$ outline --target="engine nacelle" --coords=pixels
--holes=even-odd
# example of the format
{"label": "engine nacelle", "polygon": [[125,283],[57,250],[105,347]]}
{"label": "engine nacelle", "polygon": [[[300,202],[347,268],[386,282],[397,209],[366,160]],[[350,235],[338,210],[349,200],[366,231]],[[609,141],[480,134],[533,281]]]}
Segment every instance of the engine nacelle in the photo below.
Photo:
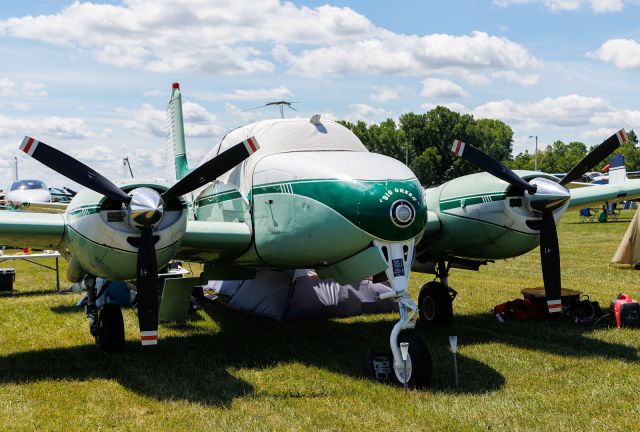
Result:
{"label": "engine nacelle", "polygon": [[[131,223],[131,210],[125,205],[87,189],[77,194],[71,202],[65,214],[67,225],[67,249],[73,257],[74,267],[74,276],[82,272],[113,280],[128,280],[136,278],[138,245],[140,241],[140,230]],[[187,214],[187,204],[180,198],[165,204],[162,217],[152,230],[155,244],[157,263],[159,269],[165,266],[177,252],[186,230]],[[117,184],[126,192],[139,188],[150,188],[160,193],[168,189],[171,185],[162,181],[138,181],[134,184]]]}

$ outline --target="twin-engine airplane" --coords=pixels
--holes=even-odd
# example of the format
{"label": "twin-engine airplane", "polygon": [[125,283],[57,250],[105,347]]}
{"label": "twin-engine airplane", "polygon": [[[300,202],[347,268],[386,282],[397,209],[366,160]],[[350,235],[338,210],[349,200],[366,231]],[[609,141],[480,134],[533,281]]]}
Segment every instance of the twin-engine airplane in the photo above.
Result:
{"label": "twin-engine airplane", "polygon": [[[563,186],[609,154],[626,136],[620,132],[593,151],[559,183],[555,177],[539,172],[513,172],[469,146],[456,141],[453,151],[489,172],[464,176],[424,192],[412,171],[397,160],[369,152],[351,131],[332,121],[289,119],[262,121],[230,131],[193,172],[187,167],[179,86],[175,83],[168,109],[177,183],[156,180],[126,179],[115,184],[77,160],[33,138],[26,137],[20,149],[52,169],[86,187],[73,198],[63,214],[0,212],[0,244],[22,244],[28,238],[32,247],[60,249],[70,261],[67,277],[73,282],[101,277],[112,280],[137,280],[140,337],[143,345],[155,345],[158,335],[158,270],[174,258],[204,263],[204,279],[251,279],[258,269],[316,269],[320,275],[345,284],[384,272],[393,290],[390,295],[398,299],[400,318],[389,335],[395,379],[404,383],[405,370],[399,343],[409,341],[406,376],[410,386],[423,387],[431,381],[431,357],[426,343],[412,330],[418,310],[407,291],[411,269],[435,274],[441,280],[424,286],[419,297],[420,313],[427,322],[442,323],[451,320],[452,306],[447,278],[450,267],[477,268],[480,262],[520,255],[541,244],[543,273],[551,313],[559,312],[559,254],[555,224],[569,205],[583,205],[625,195],[629,198],[640,196],[640,187],[629,183],[568,190]],[[97,340],[105,350],[119,350],[125,345],[120,308],[107,304],[98,314]],[[87,283],[90,305],[96,302],[95,284]]]}
{"label": "twin-engine airplane", "polygon": [[[313,268],[343,284],[384,272],[399,303],[400,318],[389,335],[395,378],[412,386],[427,386],[431,378],[431,357],[426,344],[414,331],[417,308],[407,291],[415,243],[421,239],[427,219],[424,192],[413,172],[398,160],[369,152],[352,132],[334,121],[290,119],[262,121],[230,131],[193,172],[186,165],[179,85],[175,84],[168,109],[178,182],[172,184],[157,180],[126,179],[115,184],[82,163],[40,141],[26,136],[20,149],[48,167],[85,187],[71,200],[64,214],[0,213],[0,243],[23,244],[28,238],[32,247],[60,249],[70,261],[67,277],[74,282],[102,278],[121,281],[136,279],[140,336],[143,346],[158,343],[158,270],[174,258],[204,263],[205,279],[250,279],[258,268],[279,269]],[[112,306],[98,316],[97,339],[104,349],[117,350],[124,346],[121,311]],[[410,342],[405,369],[399,343]],[[96,300],[95,286],[88,282],[90,305]]]}
{"label": "twin-engine airplane", "polygon": [[444,325],[450,323],[452,318],[452,302],[456,292],[449,286],[448,279],[450,268],[478,270],[479,266],[493,260],[515,257],[530,251],[540,245],[542,271],[548,310],[551,316],[559,316],[561,312],[561,285],[560,256],[556,225],[568,207],[584,207],[590,204],[640,198],[640,180],[627,180],[618,184],[598,185],[567,189],[567,185],[606,157],[628,139],[625,130],[620,130],[593,150],[559,181],[554,175],[532,171],[512,171],[487,155],[458,140],[454,141],[452,151],[458,156],[486,171],[457,178],[426,191],[428,214],[425,234],[417,246],[413,270],[435,274],[438,281],[429,282],[422,287],[418,302],[421,322]]}

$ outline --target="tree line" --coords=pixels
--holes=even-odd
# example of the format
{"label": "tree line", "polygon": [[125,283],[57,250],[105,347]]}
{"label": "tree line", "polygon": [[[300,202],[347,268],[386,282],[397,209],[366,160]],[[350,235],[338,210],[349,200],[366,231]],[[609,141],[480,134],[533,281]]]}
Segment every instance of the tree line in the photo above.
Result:
{"label": "tree line", "polygon": [[[451,150],[454,139],[459,139],[474,146],[513,169],[534,169],[534,154],[527,151],[512,156],[513,131],[511,127],[500,120],[488,119],[476,119],[470,114],[461,114],[440,105],[423,114],[409,113],[401,115],[398,124],[392,119],[388,119],[378,124],[368,124],[362,120],[355,123],[340,121],[356,135],[370,151],[393,157],[403,162],[408,161],[409,166],[424,186],[436,185],[459,176],[480,171],[476,167],[455,156]],[[544,143],[539,143],[537,169],[551,173],[560,173],[568,171],[590,151],[584,143],[576,141],[567,144],[558,140],[544,148]],[[632,171],[640,170],[640,150],[636,133],[632,130],[629,134],[629,140],[616,152],[624,154],[627,170]],[[594,168],[599,170],[606,162]]]}

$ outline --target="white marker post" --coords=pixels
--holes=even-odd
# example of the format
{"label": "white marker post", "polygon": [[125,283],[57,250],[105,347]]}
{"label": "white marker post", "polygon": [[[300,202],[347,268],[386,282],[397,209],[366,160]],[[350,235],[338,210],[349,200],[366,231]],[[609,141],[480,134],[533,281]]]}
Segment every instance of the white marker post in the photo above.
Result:
{"label": "white marker post", "polygon": [[454,371],[454,378],[455,388],[457,392],[459,388],[458,370],[457,365],[457,358],[456,354],[457,350],[457,336],[449,336],[449,340],[452,353],[453,357]]}
{"label": "white marker post", "polygon": [[408,352],[409,346],[408,342],[402,342],[400,343],[401,355],[404,366],[404,372],[403,376],[404,386],[405,393],[406,393],[408,388],[407,367]]}

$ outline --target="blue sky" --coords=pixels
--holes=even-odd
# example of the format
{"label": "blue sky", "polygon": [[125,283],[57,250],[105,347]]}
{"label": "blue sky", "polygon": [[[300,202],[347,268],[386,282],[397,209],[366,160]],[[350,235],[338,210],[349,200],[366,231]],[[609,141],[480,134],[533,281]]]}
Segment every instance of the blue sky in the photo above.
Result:
{"label": "blue sky", "polygon": [[[480,117],[501,119],[514,128],[514,152],[534,148],[530,135],[538,135],[541,147],[558,139],[596,144],[620,127],[639,129],[640,111],[637,106],[640,63],[640,2],[636,0],[568,0],[348,1],[310,1],[286,3],[275,0],[246,1],[144,0],[81,2],[43,1],[5,2],[0,10],[0,150],[0,185],[11,181],[11,162],[23,135],[32,135],[79,158],[113,179],[121,176],[120,158],[129,156],[135,175],[166,177],[164,109],[172,82],[179,81],[184,94],[188,153],[194,163],[230,129],[246,123],[278,115],[274,108],[241,112],[271,100],[287,99],[300,102],[285,115],[307,117],[319,112],[326,118],[378,122],[410,111],[423,112],[439,104]],[[19,155],[21,175],[42,178],[55,186],[65,181],[38,164]]]}

